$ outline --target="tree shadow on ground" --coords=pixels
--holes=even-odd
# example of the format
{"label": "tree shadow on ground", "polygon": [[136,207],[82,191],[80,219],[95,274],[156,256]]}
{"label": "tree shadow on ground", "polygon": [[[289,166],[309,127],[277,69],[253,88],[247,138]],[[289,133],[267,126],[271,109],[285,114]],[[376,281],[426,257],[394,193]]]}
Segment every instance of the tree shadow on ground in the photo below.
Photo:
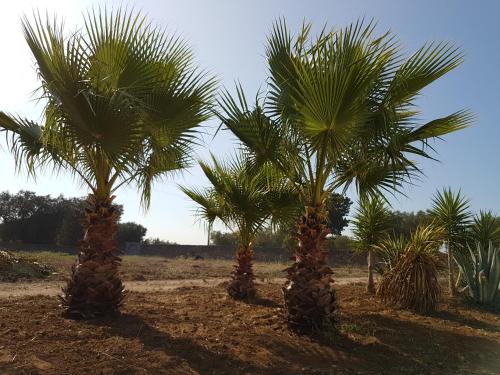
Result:
{"label": "tree shadow on ground", "polygon": [[[259,341],[262,346],[273,353],[275,358],[286,360],[292,358],[305,367],[311,365],[311,373],[326,374],[359,374],[409,375],[432,374],[500,374],[499,343],[486,338],[474,337],[426,325],[373,313],[357,315],[353,320],[364,325],[353,334],[346,332],[335,332],[328,340],[318,335],[314,337],[301,336],[301,340],[283,341],[271,334],[260,337]],[[300,345],[304,338],[318,345]],[[362,332],[366,327],[370,327],[367,332]],[[319,363],[323,364],[322,368],[317,367]]]}
{"label": "tree shadow on ground", "polygon": [[485,330],[491,332],[500,332],[500,326],[498,325],[492,324],[479,320],[463,316],[464,315],[457,314],[450,311],[442,310],[444,311],[438,311],[431,314],[430,316],[452,322],[459,323],[457,324],[468,326],[476,329],[480,329]]}
{"label": "tree shadow on ground", "polygon": [[247,362],[242,361],[235,357],[220,353],[210,350],[190,339],[173,337],[166,333],[161,331],[150,324],[138,315],[123,313],[115,317],[104,318],[91,321],[89,323],[109,329],[109,333],[114,336],[118,336],[127,339],[139,339],[146,349],[162,351],[169,356],[179,358],[187,362],[191,370],[201,374],[262,374],[263,370]]}
{"label": "tree shadow on ground", "polygon": [[274,308],[282,307],[282,304],[276,302],[276,301],[257,295],[257,296],[250,298],[244,302],[251,305],[256,305],[265,307]]}

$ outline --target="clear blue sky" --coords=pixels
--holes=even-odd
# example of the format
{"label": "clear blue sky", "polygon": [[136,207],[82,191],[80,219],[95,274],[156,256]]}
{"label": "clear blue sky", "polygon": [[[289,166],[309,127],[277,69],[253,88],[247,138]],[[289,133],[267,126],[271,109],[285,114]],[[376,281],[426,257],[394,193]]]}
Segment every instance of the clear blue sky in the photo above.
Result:
{"label": "clear blue sky", "polygon": [[[422,163],[426,175],[417,185],[407,190],[408,198],[400,197],[392,202],[394,209],[411,211],[427,208],[435,190],[444,186],[459,188],[471,199],[473,210],[490,209],[500,215],[500,146],[500,127],[496,114],[500,104],[500,24],[498,20],[500,1],[455,1],[436,0],[404,1],[398,0],[376,1],[372,0],[360,1],[218,0],[141,1],[124,2],[145,11],[152,20],[183,36],[194,49],[199,64],[217,75],[223,84],[230,86],[239,79],[251,96],[264,84],[266,73],[264,54],[265,39],[273,20],[283,16],[295,31],[304,19],[312,21],[317,29],[326,23],[332,26],[342,26],[362,16],[378,20],[378,31],[383,32],[390,28],[399,38],[409,53],[427,41],[440,40],[451,41],[462,47],[466,57],[462,66],[441,79],[425,91],[420,100],[424,119],[445,115],[462,108],[470,108],[478,117],[473,127],[448,137],[436,145],[441,163],[427,162]],[[41,108],[29,98],[31,91],[37,87],[33,61],[22,36],[19,17],[35,8],[56,12],[65,18],[68,28],[81,24],[81,13],[92,5],[105,3],[90,1],[18,1],[2,4],[0,16],[0,45],[3,52],[0,61],[0,108],[5,111],[22,114],[39,120]],[[125,206],[124,220],[136,221],[147,227],[149,236],[185,243],[204,243],[206,235],[202,223],[195,222],[192,204],[176,188],[177,183],[201,186],[207,184],[198,167],[185,172],[183,176],[176,176],[156,185],[150,210],[146,213],[140,208],[138,195],[130,188],[119,190],[117,201]],[[1,179],[0,189],[15,192],[21,189],[28,189],[43,194],[81,196],[87,194],[67,175],[54,176],[49,173],[39,176],[36,182],[14,172],[12,157],[8,154],[2,138],[0,156]],[[206,136],[206,146],[197,149],[197,157],[206,157],[209,150],[218,154],[229,155],[234,147],[234,141],[225,133],[212,140],[212,136]],[[213,121],[206,124],[208,132],[212,133],[217,124]]]}

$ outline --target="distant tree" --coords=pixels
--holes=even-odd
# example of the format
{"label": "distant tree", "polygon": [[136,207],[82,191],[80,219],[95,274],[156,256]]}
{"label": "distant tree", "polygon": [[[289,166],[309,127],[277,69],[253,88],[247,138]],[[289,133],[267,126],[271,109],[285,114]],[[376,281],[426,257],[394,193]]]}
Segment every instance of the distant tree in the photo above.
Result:
{"label": "distant tree", "polygon": [[5,241],[18,241],[40,243],[52,243],[55,231],[60,223],[60,219],[57,214],[57,209],[60,199],[54,199],[49,196],[37,196],[35,193],[27,191],[21,191],[14,195],[7,192],[0,193],[0,216],[1,220],[0,229],[0,237]]}
{"label": "distant tree", "polygon": [[430,214],[427,212],[421,210],[415,213],[413,212],[391,211],[389,214],[391,222],[391,230],[393,233],[395,238],[399,238],[401,235],[408,239],[410,238],[412,234],[420,224],[425,225],[429,224],[431,221]]}
{"label": "distant tree", "polygon": [[147,228],[139,224],[131,222],[124,223],[119,223],[117,230],[117,240],[120,245],[124,244],[127,242],[141,242],[146,234]]}
{"label": "distant tree", "polygon": [[281,248],[285,245],[287,238],[287,233],[279,228],[274,229],[271,227],[267,227],[257,234],[255,240],[255,246],[259,247],[272,248]]}
{"label": "distant tree", "polygon": [[178,245],[176,244],[178,243],[167,240],[162,240],[158,238],[148,238],[144,240],[143,239],[143,244],[148,245]]}
{"label": "distant tree", "polygon": [[[62,196],[53,199],[50,195],[37,195],[33,192],[27,191],[21,191],[15,194],[4,192],[0,193],[0,238],[4,241],[18,241],[26,243],[58,245],[76,245],[83,235],[81,221],[84,216],[85,199],[81,198],[66,198]],[[123,207],[119,205],[114,205],[119,220],[123,211]]]}
{"label": "distant tree", "polygon": [[343,235],[339,235],[332,238],[328,239],[327,244],[327,246],[330,251],[341,250],[347,250],[352,251],[356,246],[355,240],[352,238],[348,236]]}
{"label": "distant tree", "polygon": [[347,218],[352,202],[350,198],[340,194],[336,193],[332,193],[330,197],[327,200],[326,205],[328,214],[327,217],[327,225],[331,231],[331,234],[339,236],[344,228],[348,226],[349,222]]}
{"label": "distant tree", "polygon": [[238,236],[236,232],[230,232],[212,231],[211,234],[211,241],[214,245],[223,246],[236,246],[238,243]]}

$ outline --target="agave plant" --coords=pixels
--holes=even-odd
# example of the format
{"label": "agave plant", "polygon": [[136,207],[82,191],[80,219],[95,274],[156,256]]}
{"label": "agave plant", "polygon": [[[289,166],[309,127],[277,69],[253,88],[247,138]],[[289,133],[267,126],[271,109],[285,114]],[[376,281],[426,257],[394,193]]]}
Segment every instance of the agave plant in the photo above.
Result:
{"label": "agave plant", "polygon": [[443,230],[443,238],[447,244],[448,264],[448,276],[449,292],[452,296],[456,294],[456,287],[453,266],[453,255],[455,247],[459,248],[465,241],[467,234],[466,230],[470,222],[471,214],[469,210],[469,200],[464,197],[459,190],[456,194],[450,188],[446,188],[441,191],[438,191],[433,199],[433,206],[430,211],[430,215],[435,225]]}
{"label": "agave plant", "polygon": [[254,274],[252,265],[253,255],[253,243],[258,232],[262,231],[271,218],[276,222],[284,222],[290,217],[295,217],[299,208],[297,197],[293,190],[288,187],[285,180],[277,173],[270,168],[264,168],[256,172],[248,170],[246,160],[242,157],[237,157],[233,161],[224,163],[218,161],[212,156],[212,166],[204,162],[200,162],[201,167],[212,186],[204,190],[182,187],[182,191],[200,206],[196,213],[211,225],[217,219],[236,232],[239,238],[239,246],[236,252],[236,264],[232,273],[232,279],[228,286],[228,294],[236,299],[246,299],[255,295]]}
{"label": "agave plant", "polygon": [[40,167],[49,166],[57,171],[68,171],[90,190],[83,224],[85,235],[80,245],[80,252],[61,301],[67,313],[88,317],[117,310],[123,299],[123,287],[118,271],[120,261],[115,240],[117,211],[113,204],[114,194],[121,185],[133,183],[137,184],[145,207],[149,204],[152,182],[166,172],[180,170],[188,165],[197,125],[209,117],[210,100],[214,89],[214,80],[198,70],[193,64],[192,53],[177,36],[168,36],[159,28],[155,27],[140,14],[120,9],[114,12],[99,9],[86,14],[83,28],[65,35],[62,22],[36,17],[33,22],[23,19],[23,28],[26,40],[36,61],[42,99],[45,103],[43,124],[0,112],[0,127],[11,134],[10,145],[18,166],[26,165],[32,174]]}
{"label": "agave plant", "polygon": [[295,262],[289,270],[284,291],[286,318],[291,327],[303,331],[320,328],[332,316],[335,306],[332,272],[327,263],[327,254],[323,246],[329,232],[326,225],[325,202],[333,191],[355,185],[360,193],[364,194],[398,190],[404,181],[421,173],[413,156],[430,158],[428,141],[466,127],[471,120],[470,114],[462,111],[424,123],[418,121],[419,110],[415,100],[425,87],[461,64],[462,58],[460,51],[447,43],[427,44],[409,57],[405,57],[392,34],[375,35],[375,24],[360,21],[335,31],[325,30],[315,38],[311,38],[311,25],[304,25],[294,38],[283,21],[277,21],[268,40],[266,52],[269,71],[269,88],[263,100],[257,99],[255,105],[249,105],[242,88],[238,85],[236,97],[224,92],[219,101],[218,116],[226,128],[236,135],[255,167],[269,163],[281,171],[300,194],[304,207],[303,214],[297,225],[298,245],[296,249]]}
{"label": "agave plant", "polygon": [[500,248],[494,246],[491,241],[487,248],[483,248],[481,242],[477,241],[475,251],[467,245],[468,253],[458,252],[454,253],[454,258],[461,272],[464,276],[467,286],[468,295],[477,302],[481,304],[493,304],[500,295]]}
{"label": "agave plant", "polygon": [[442,233],[432,225],[419,226],[412,235],[403,252],[399,247],[402,243],[392,242],[398,248],[392,249],[393,253],[401,254],[396,264],[384,274],[383,278],[377,290],[377,294],[385,303],[398,308],[410,309],[423,313],[435,310],[439,301],[440,291],[438,279],[439,249]]}
{"label": "agave plant", "polygon": [[360,200],[359,205],[354,216],[353,223],[353,234],[356,241],[356,246],[359,251],[367,254],[368,272],[367,293],[375,293],[375,287],[373,277],[373,272],[375,264],[374,254],[375,246],[379,244],[387,235],[390,225],[390,216],[383,197],[377,196],[372,197],[364,196]]}

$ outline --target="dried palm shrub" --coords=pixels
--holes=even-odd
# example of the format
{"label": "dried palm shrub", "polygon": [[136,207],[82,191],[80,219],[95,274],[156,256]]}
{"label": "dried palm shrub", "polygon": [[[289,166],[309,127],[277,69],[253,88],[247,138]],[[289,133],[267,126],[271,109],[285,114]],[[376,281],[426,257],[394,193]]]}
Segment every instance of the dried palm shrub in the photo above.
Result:
{"label": "dried palm shrub", "polygon": [[415,230],[407,244],[401,256],[393,268],[388,270],[384,275],[382,280],[377,290],[377,295],[381,298],[383,302],[393,307],[413,310],[420,313],[426,313],[435,310],[439,301],[440,295],[440,288],[438,280],[438,270],[439,258],[438,251],[442,236],[440,230],[432,226],[420,226]]}
{"label": "dried palm shrub", "polygon": [[407,247],[408,241],[404,236],[400,235],[400,236],[394,238],[388,236],[383,240],[378,245],[374,246],[375,251],[381,261],[377,265],[377,269],[379,273],[384,274],[389,271],[393,269],[400,259],[405,252]]}

